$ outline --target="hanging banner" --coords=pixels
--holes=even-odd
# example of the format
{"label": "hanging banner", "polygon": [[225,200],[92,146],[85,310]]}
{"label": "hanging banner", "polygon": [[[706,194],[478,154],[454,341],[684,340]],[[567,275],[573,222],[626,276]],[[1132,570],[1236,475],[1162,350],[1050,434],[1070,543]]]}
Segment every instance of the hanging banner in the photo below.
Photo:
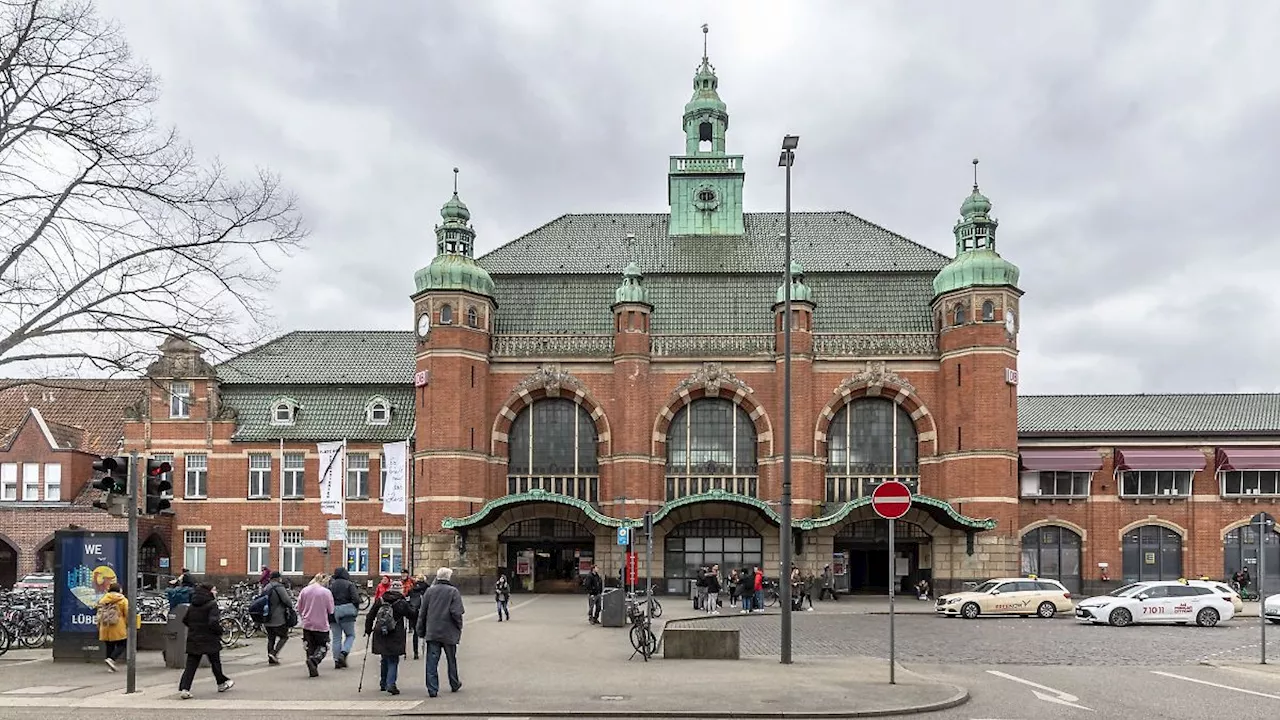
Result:
{"label": "hanging banner", "polygon": [[383,444],[383,461],[385,465],[385,484],[382,489],[383,503],[383,513],[395,515],[406,515],[407,473],[407,441]]}
{"label": "hanging banner", "polygon": [[317,448],[319,456],[320,480],[320,508],[323,515],[343,515],[345,463],[345,441],[335,442],[318,443]]}

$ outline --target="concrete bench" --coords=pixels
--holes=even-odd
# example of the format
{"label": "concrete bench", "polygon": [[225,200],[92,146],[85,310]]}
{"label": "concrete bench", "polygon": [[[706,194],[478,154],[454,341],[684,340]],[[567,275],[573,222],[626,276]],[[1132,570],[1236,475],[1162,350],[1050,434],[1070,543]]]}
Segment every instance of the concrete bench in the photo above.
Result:
{"label": "concrete bench", "polygon": [[667,659],[714,659],[735,660],[740,659],[740,637],[739,630],[734,628],[688,627],[673,623],[665,626],[662,635],[663,657]]}

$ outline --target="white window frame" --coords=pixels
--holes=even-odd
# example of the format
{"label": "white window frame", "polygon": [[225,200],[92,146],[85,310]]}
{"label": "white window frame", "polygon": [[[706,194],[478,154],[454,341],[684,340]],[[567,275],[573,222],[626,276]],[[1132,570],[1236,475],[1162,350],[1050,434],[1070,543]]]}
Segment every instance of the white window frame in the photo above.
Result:
{"label": "white window frame", "polygon": [[369,453],[348,453],[347,458],[347,474],[345,490],[345,499],[358,500],[369,499]]}
{"label": "white window frame", "polygon": [[273,403],[271,413],[271,424],[279,426],[289,426],[295,424],[296,420],[296,406],[291,402],[287,400],[279,400]]}
{"label": "white window frame", "polygon": [[349,529],[347,533],[344,565],[349,573],[353,575],[368,575],[370,567],[369,546],[369,530]]}
{"label": "white window frame", "polygon": [[305,497],[305,452],[285,452],[282,461],[282,486],[281,491],[283,497],[296,499]]}
{"label": "white window frame", "polygon": [[174,419],[189,419],[194,391],[193,384],[189,381],[172,381],[169,386],[169,418]]}
{"label": "white window frame", "polygon": [[404,566],[404,532],[400,530],[380,530],[379,535],[379,565],[381,574],[399,574]]}
{"label": "white window frame", "polygon": [[[1124,470],[1118,472],[1117,487],[1120,497],[1128,499],[1137,498],[1164,498],[1168,499],[1189,498],[1192,492],[1195,471],[1183,469],[1177,470]],[[1130,482],[1136,484],[1136,490],[1141,491],[1143,475],[1156,475],[1155,493],[1130,492]],[[1186,492],[1165,492],[1165,490],[1181,490],[1183,486]],[[1172,480],[1172,486],[1166,481]]]}
{"label": "white window frame", "polygon": [[271,453],[249,453],[248,458],[249,468],[248,499],[269,499],[271,495],[271,480],[272,458]]}
{"label": "white window frame", "polygon": [[18,496],[18,463],[4,463],[0,465],[0,501],[9,502],[16,501]]}
{"label": "white window frame", "polygon": [[57,463],[48,463],[44,465],[44,496],[46,502],[57,502],[61,501],[61,464]]}
{"label": "white window frame", "polygon": [[[1220,496],[1233,498],[1248,497],[1272,497],[1280,495],[1280,470],[1263,470],[1231,471],[1219,470]],[[1238,479],[1240,487],[1240,492],[1228,492],[1228,483]]]}
{"label": "white window frame", "polygon": [[[1091,482],[1093,473],[1086,471],[1045,471],[1027,470],[1020,474],[1021,497],[1031,499],[1074,499],[1087,498],[1091,491]],[[1077,484],[1083,481],[1083,492],[1075,492]],[[1052,491],[1047,493],[1043,491],[1047,482]],[[1065,484],[1067,492],[1059,492]]]}
{"label": "white window frame", "polygon": [[208,456],[204,453],[184,455],[184,499],[206,499],[208,495]]}
{"label": "white window frame", "polygon": [[192,574],[201,575],[206,572],[207,552],[207,529],[188,529],[183,531],[183,567],[187,568]]}
{"label": "white window frame", "polygon": [[258,573],[262,567],[270,565],[271,533],[270,529],[252,529],[247,531],[247,573],[252,574]]}
{"label": "white window frame", "polygon": [[282,529],[281,534],[280,561],[279,568],[281,573],[287,575],[302,575],[304,571],[304,549],[302,545],[304,531],[300,529]]}
{"label": "white window frame", "polygon": [[40,474],[40,463],[22,463],[22,501],[27,502],[38,502],[40,498],[41,481]]}
{"label": "white window frame", "polygon": [[368,425],[381,426],[389,425],[390,421],[391,408],[389,403],[385,398],[378,397],[370,400],[366,407],[366,422]]}

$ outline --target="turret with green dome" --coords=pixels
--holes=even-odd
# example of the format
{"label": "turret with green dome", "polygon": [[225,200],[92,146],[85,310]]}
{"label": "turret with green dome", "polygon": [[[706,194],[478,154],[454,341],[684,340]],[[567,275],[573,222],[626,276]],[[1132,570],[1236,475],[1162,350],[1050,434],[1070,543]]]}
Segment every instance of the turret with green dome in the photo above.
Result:
{"label": "turret with green dome", "polygon": [[634,261],[629,263],[624,270],[622,283],[615,291],[615,304],[634,303],[649,304],[648,291],[643,285],[643,275],[638,265]]}
{"label": "turret with green dome", "polygon": [[[813,293],[811,288],[803,281],[804,271],[800,262],[792,259],[791,266],[792,283],[791,288],[791,302],[803,302],[813,304]],[[785,303],[786,299],[784,292],[784,286],[780,285],[775,294],[775,305]]]}
{"label": "turret with green dome", "polygon": [[980,192],[976,176],[977,159],[975,159],[975,180],[971,194],[964,201],[960,210],[961,218],[954,227],[956,242],[956,258],[938,273],[933,282],[935,297],[960,289],[982,286],[1008,286],[1017,287],[1020,271],[1016,266],[1000,256],[995,250],[995,238],[998,221],[989,216],[992,205],[989,199]]}
{"label": "turret with green dome", "polygon": [[415,273],[416,293],[434,290],[462,290],[492,298],[494,294],[494,282],[488,273],[473,260],[475,232],[469,223],[471,215],[468,208],[459,198],[457,190],[457,179],[458,169],[454,168],[454,192],[452,198],[443,205],[440,212],[443,222],[435,228],[437,239],[437,254],[429,265]]}

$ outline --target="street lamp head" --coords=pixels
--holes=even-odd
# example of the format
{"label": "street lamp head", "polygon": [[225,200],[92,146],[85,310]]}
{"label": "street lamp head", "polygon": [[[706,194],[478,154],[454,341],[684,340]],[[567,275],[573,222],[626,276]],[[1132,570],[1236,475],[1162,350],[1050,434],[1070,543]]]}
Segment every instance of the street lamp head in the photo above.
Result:
{"label": "street lamp head", "polygon": [[787,150],[783,150],[780,154],[778,163],[778,167],[784,167],[784,168],[792,166],[794,161],[794,152]]}
{"label": "street lamp head", "polygon": [[795,150],[797,147],[799,138],[795,135],[785,135],[782,141],[782,150]]}

